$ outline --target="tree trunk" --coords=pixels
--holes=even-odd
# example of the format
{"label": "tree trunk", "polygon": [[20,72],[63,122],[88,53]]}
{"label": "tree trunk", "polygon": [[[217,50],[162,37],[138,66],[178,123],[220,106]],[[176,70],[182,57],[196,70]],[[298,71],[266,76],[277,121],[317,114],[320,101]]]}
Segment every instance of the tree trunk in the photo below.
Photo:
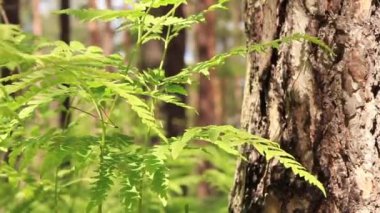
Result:
{"label": "tree trunk", "polygon": [[[4,11],[6,15],[6,17],[2,17],[2,21],[3,23],[16,24],[20,24],[20,20],[19,13],[20,4],[19,0],[3,0],[2,2]],[[8,20],[3,20],[6,19]]]}
{"label": "tree trunk", "polygon": [[[221,94],[220,81],[214,69],[210,74],[209,78],[204,76],[200,76],[198,108],[199,114],[198,125],[203,126],[213,124],[220,124],[222,116],[222,101]],[[216,17],[214,12],[210,12],[205,15],[206,23],[197,25],[196,34],[196,42],[198,57],[199,61],[205,61],[211,59],[215,55],[216,43],[215,31],[216,23]],[[200,0],[197,5],[198,7],[198,11],[201,11],[207,8],[215,2],[214,0]]]}
{"label": "tree trunk", "polygon": [[[222,121],[222,104],[223,106],[221,95],[221,82],[215,70],[210,70],[209,78],[200,74],[198,97],[198,110],[199,114],[197,122],[197,125],[204,126],[215,124],[220,124]],[[206,21],[204,23],[197,25],[196,32],[196,46],[199,61],[205,61],[210,59],[216,54],[216,14],[213,12],[208,12],[205,16]],[[203,181],[198,185],[197,192],[197,196],[201,198],[208,198],[213,192],[212,187],[207,182]],[[197,172],[200,176],[213,167],[211,163],[205,160],[202,160],[197,167]],[[197,3],[197,11],[201,11],[206,9],[217,1],[214,0],[199,0]]]}
{"label": "tree trunk", "polygon": [[360,0],[355,1],[327,0],[318,1],[282,0],[265,1],[262,5],[256,0],[245,0],[246,32],[249,44],[261,41],[267,41],[298,32],[318,36],[332,48],[337,55],[333,58],[328,57],[319,47],[306,43],[294,42],[263,54],[250,54],[248,58],[248,69],[241,121],[242,127],[250,132],[278,141],[284,149],[292,154],[310,171],[322,181],[328,192],[327,199],[316,189],[281,167],[267,162],[249,147],[243,147],[249,162],[239,162],[236,173],[235,181],[230,200],[230,212],[342,212],[365,213],[380,212],[380,115],[379,111],[380,101],[380,1]]}
{"label": "tree trunk", "polygon": [[[104,25],[104,37],[102,43],[103,41],[103,50],[105,54],[105,55],[109,55],[113,53],[114,45],[114,30],[112,29],[111,22],[106,22]],[[112,4],[112,0],[106,0],[106,5],[107,9],[112,10],[113,8]]]}
{"label": "tree trunk", "polygon": [[42,21],[40,11],[40,0],[32,0],[33,16],[33,34],[37,36],[41,36],[42,34]]}
{"label": "tree trunk", "polygon": [[[71,32],[70,25],[70,18],[69,16],[65,14],[61,14],[60,17],[60,40],[64,41],[65,43],[69,43],[70,41],[70,36]],[[64,108],[60,116],[60,124],[61,128],[67,128],[68,124],[70,123],[71,117],[70,112],[69,114],[70,103],[70,99],[68,96],[63,102],[63,106]],[[70,0],[61,0],[61,10],[70,8]]]}
{"label": "tree trunk", "polygon": [[[185,30],[181,30],[178,34],[168,45],[163,65],[163,69],[166,76],[173,76],[179,73],[184,68],[185,64],[184,58],[185,52],[185,45],[186,37]],[[184,108],[171,104],[165,104],[162,109],[163,115],[165,118],[165,128],[168,137],[177,136],[183,133],[186,126],[186,113]],[[142,45],[140,56],[139,67],[143,70],[155,68],[159,67],[161,59],[163,58],[164,46],[162,41],[152,40]],[[150,10],[150,14],[154,16],[162,16],[168,13],[172,8],[172,6],[164,6],[159,8]],[[184,5],[180,5],[175,12],[175,17],[185,17],[184,9]],[[167,33],[168,28],[164,27],[161,37],[165,38]],[[186,100],[185,96],[179,96],[184,103]]]}
{"label": "tree trunk", "polygon": [[[185,30],[182,30],[171,42],[168,47],[167,52],[164,63],[165,76],[173,76],[179,73],[185,66],[184,56],[185,54],[185,45],[186,37]],[[177,106],[173,104],[165,104],[166,124],[166,130],[169,137],[181,135],[184,131],[186,127],[186,113],[184,108]],[[184,5],[182,5],[175,11],[175,16],[185,18],[184,9]],[[182,102],[186,102],[185,96],[181,95],[180,97]],[[169,11],[171,8],[167,7],[165,10]],[[164,34],[166,36],[166,28]]]}
{"label": "tree trunk", "polygon": [[[101,45],[101,41],[100,36],[99,25],[96,21],[92,21],[87,24],[87,28],[89,32],[90,36],[90,45],[102,46]],[[97,1],[95,0],[89,0],[87,6],[91,9],[97,9]]]}

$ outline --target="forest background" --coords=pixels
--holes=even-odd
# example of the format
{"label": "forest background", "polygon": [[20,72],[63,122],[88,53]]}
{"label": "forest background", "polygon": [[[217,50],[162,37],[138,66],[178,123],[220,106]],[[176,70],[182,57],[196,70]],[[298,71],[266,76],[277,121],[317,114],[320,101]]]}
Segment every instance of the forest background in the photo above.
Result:
{"label": "forest background", "polygon": [[[107,23],[96,21],[88,23],[82,22],[76,18],[53,13],[61,9],[99,9],[128,10],[129,5],[121,0],[80,0],[72,1],[64,0],[60,1],[42,0],[3,1],[9,23],[20,25],[23,31],[37,36],[41,36],[48,41],[54,41],[60,39],[68,43],[72,41],[79,41],[87,45],[92,45],[101,47],[106,55],[118,53],[127,58],[134,47],[136,36],[128,31],[118,29],[122,23],[116,20]],[[227,62],[213,70],[209,77],[199,76],[195,83],[188,86],[187,104],[196,108],[196,110],[182,110],[174,106],[162,106],[158,114],[162,119],[166,120],[166,129],[168,136],[177,136],[183,132],[186,126],[218,124],[229,124],[238,127],[239,125],[245,69],[245,57],[231,57]],[[211,153],[203,152],[196,155],[190,154],[186,161],[178,161],[171,167],[176,168],[175,173],[171,175],[172,200],[164,210],[168,212],[176,212],[187,208],[192,212],[225,212],[228,204],[228,194],[232,186],[236,162],[236,158],[232,156],[218,152]],[[175,41],[177,48],[168,49],[168,61],[174,61],[172,72],[177,74],[185,65],[191,65],[197,62],[209,59],[216,54],[225,52],[233,47],[244,45],[243,31],[244,27],[241,15],[242,6],[240,1],[231,1],[226,4],[228,10],[218,10],[210,12],[206,17],[206,24],[197,24],[184,32],[181,38]],[[54,206],[58,200],[62,201],[55,209],[63,207],[69,212],[85,208],[87,204],[86,191],[76,191],[70,184],[65,187],[75,195],[71,198],[67,197],[70,193],[62,191],[59,198],[44,200],[44,194],[38,191],[37,180],[35,182],[27,184],[23,187],[13,187],[6,183],[2,183],[0,201],[3,210],[23,211],[21,210],[49,211],[49,206]],[[73,117],[80,116],[81,121],[74,134],[82,135],[88,132],[96,131],[94,116],[83,116],[83,111],[77,106],[73,107],[69,116],[59,102],[51,103],[48,108],[38,112],[33,121],[38,124],[33,131],[42,131],[46,128],[61,127],[65,128],[68,124],[67,117]],[[141,51],[137,55],[138,59],[133,61],[133,65],[145,69],[158,67],[162,54],[162,43],[155,41],[150,41],[142,46]],[[116,115],[111,120],[126,132],[132,132],[136,138],[146,139],[146,131],[130,113],[130,109],[125,109],[126,106],[119,106],[115,111]],[[215,2],[207,0],[195,0],[180,8],[183,12],[178,16],[185,16],[202,11]],[[140,212],[163,211],[161,203],[151,195],[146,195]],[[117,198],[116,193],[110,193],[104,208],[109,212],[119,211],[121,207],[113,204]],[[42,159],[45,153],[41,153],[31,163],[36,170],[45,165]],[[70,169],[64,167],[59,170],[61,179],[71,173]],[[91,172],[80,180],[73,180],[85,182],[90,184]],[[123,123],[133,123],[137,125],[123,125]],[[162,13],[163,8],[154,12]],[[6,153],[3,158],[8,159]]]}

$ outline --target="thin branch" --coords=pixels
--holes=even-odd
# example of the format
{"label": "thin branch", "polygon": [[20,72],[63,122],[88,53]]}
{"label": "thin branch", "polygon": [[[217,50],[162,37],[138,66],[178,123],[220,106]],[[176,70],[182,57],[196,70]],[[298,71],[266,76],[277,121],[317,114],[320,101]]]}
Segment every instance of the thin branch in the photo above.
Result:
{"label": "thin branch", "polygon": [[114,123],[107,114],[103,108],[104,107],[100,107],[101,112],[103,112],[103,113],[111,125],[115,127],[116,128],[118,128],[118,126],[114,124]]}
{"label": "thin branch", "polygon": [[[99,117],[90,113],[91,112],[88,112],[74,106],[70,106],[70,108],[77,110],[90,116],[98,120],[99,120]],[[120,128],[114,124],[111,120],[109,120],[110,122],[103,121],[103,123],[111,126],[115,128]]]}
{"label": "thin branch", "polygon": [[0,1],[0,10],[1,16],[5,24],[9,24],[9,20],[5,11],[3,7],[3,3],[4,2]]}

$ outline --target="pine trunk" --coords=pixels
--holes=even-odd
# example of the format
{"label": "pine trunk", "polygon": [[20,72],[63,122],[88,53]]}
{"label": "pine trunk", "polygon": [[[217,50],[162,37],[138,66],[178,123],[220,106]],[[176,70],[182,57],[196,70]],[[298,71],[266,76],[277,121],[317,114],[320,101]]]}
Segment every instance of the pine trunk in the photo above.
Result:
{"label": "pine trunk", "polygon": [[[200,75],[198,97],[198,110],[199,114],[197,122],[197,126],[204,126],[216,124],[220,124],[222,121],[222,109],[221,86],[220,80],[215,70],[213,69],[208,77]],[[196,26],[196,46],[199,61],[205,61],[210,59],[216,54],[216,14],[213,12],[209,12],[205,14],[205,22]],[[205,181],[201,181],[197,189],[197,196],[202,199],[209,197],[213,192],[211,185]],[[205,172],[213,167],[209,161],[203,160],[198,163],[197,170],[198,175],[202,176]],[[197,3],[197,11],[202,11],[206,9],[217,2],[214,0],[199,0]]]}
{"label": "pine trunk", "polygon": [[[65,14],[61,14],[60,17],[60,40],[61,40],[69,45],[71,32],[70,23],[70,18],[69,16]],[[70,99],[69,97],[64,100],[62,104],[64,108],[60,115],[60,127],[64,129],[68,127],[69,124],[71,119],[71,115],[69,111],[70,105]],[[61,4],[60,6],[61,10],[67,9],[70,8],[70,0],[61,0]]]}
{"label": "pine trunk", "polygon": [[327,1],[275,0],[267,1],[245,0],[246,33],[249,45],[255,42],[271,40],[295,33],[305,33],[319,37],[333,49],[336,55],[333,59],[329,57],[319,48],[307,43],[294,42],[263,54],[252,54],[248,57],[247,80],[244,97],[241,121],[242,128],[259,135],[278,141],[284,149],[294,155],[303,165],[323,182],[328,192],[327,199],[316,189],[273,162],[267,162],[249,147],[244,147],[244,152],[247,156],[248,162],[239,162],[236,173],[235,181],[230,200],[230,212],[341,212],[364,213],[380,212],[380,93],[380,1],[361,0],[353,1],[331,0]]}
{"label": "pine trunk", "polygon": [[40,11],[40,0],[32,0],[33,19],[33,34],[37,36],[41,36],[42,34],[42,21]]}
{"label": "pine trunk", "polygon": [[[220,124],[222,116],[222,100],[221,95],[220,80],[215,71],[216,70],[211,71],[209,78],[202,75],[200,76],[199,91],[198,109],[199,113],[198,125],[202,126],[214,124]],[[202,24],[199,24],[196,33],[196,42],[198,57],[199,61],[205,61],[211,59],[215,55],[216,51],[216,38],[215,33],[216,29],[216,15],[214,12],[210,12],[205,15],[206,22]],[[199,11],[204,10],[210,6],[215,3],[215,0],[200,0],[197,6]]]}
{"label": "pine trunk", "polygon": [[[171,42],[168,47],[167,54],[165,58],[164,64],[165,76],[173,76],[179,73],[185,66],[184,56],[185,54],[185,47],[186,35],[185,30],[182,30]],[[186,113],[184,108],[177,106],[173,104],[165,104],[166,122],[166,130],[169,137],[181,135],[184,131],[186,127]],[[184,5],[182,5],[175,11],[175,16],[183,18],[185,17],[184,10]],[[180,97],[182,102],[186,102],[186,97],[182,95]],[[166,8],[167,12],[170,8]],[[167,29],[165,29],[165,35]]]}
{"label": "pine trunk", "polygon": [[[99,27],[99,23],[95,21],[92,21],[87,24],[87,28],[90,35],[90,45],[101,46],[101,39]],[[90,9],[98,9],[97,6],[97,1],[95,0],[89,0],[87,4],[87,7]]]}
{"label": "pine trunk", "polygon": [[[104,24],[103,45],[103,50],[106,55],[109,55],[113,53],[114,45],[114,31],[111,25],[111,22],[107,22]],[[106,0],[106,5],[107,9],[111,10],[113,9],[112,0]]]}

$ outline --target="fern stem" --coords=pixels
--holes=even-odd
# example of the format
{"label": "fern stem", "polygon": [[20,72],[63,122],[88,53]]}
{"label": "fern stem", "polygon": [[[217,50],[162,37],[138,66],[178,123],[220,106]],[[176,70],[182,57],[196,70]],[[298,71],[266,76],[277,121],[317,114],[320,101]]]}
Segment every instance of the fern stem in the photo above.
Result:
{"label": "fern stem", "polygon": [[59,212],[57,211],[58,209],[58,168],[57,166],[55,173],[55,182],[54,193],[55,203],[55,207],[54,205],[55,212]]}
{"label": "fern stem", "polygon": [[[172,25],[169,25],[167,30],[165,39],[164,44],[164,49],[162,58],[160,62],[159,69],[162,69],[163,67],[164,62],[166,58],[168,47],[169,44],[171,40],[170,36],[171,26]],[[165,16],[169,17],[170,16],[174,16],[175,14],[176,9],[180,6],[180,4],[176,4]]]}
{"label": "fern stem", "polygon": [[[86,111],[74,106],[70,106],[70,108],[77,110],[92,117],[96,119],[100,119],[95,115],[91,114],[91,113]],[[117,128],[117,126],[111,121],[113,120],[108,120],[111,122],[104,121],[104,123],[111,126],[115,128]]]}
{"label": "fern stem", "polygon": [[110,116],[111,116],[113,111],[115,108],[117,102],[119,98],[119,95],[115,95],[114,99],[113,100],[110,108],[109,111]]}
{"label": "fern stem", "polygon": [[[165,17],[166,18],[170,16],[173,16],[175,11],[180,5],[181,4],[176,4],[167,14],[162,17]],[[141,43],[145,38],[149,36],[150,33],[152,33],[153,29],[154,28],[150,28],[144,35],[143,34],[140,40]],[[166,20],[164,19],[163,19],[156,24],[160,24]]]}
{"label": "fern stem", "polygon": [[102,213],[102,204],[101,202],[98,206],[98,213]]}
{"label": "fern stem", "polygon": [[[106,128],[103,115],[101,111],[99,106],[93,98],[92,99],[93,103],[95,107],[99,117],[101,121],[102,134],[101,138],[100,147],[100,154],[99,156],[100,160],[99,167],[102,165],[104,156],[105,154],[105,142],[106,132]],[[101,201],[98,205],[98,213],[101,213],[102,211],[102,203]]]}
{"label": "fern stem", "polygon": [[143,179],[145,178],[141,178],[140,183],[140,187],[139,185],[140,191],[140,197],[138,209],[138,212],[141,213],[143,212]]}
{"label": "fern stem", "polygon": [[139,50],[141,48],[142,42],[144,35],[143,37],[144,22],[146,17],[149,13],[155,1],[152,1],[146,12],[143,16],[141,20],[138,21],[142,23],[139,23],[138,32],[137,40],[136,45],[130,53],[128,59],[129,59],[127,67],[127,71],[129,70],[133,60],[134,60],[134,56],[136,55],[137,50]]}
{"label": "fern stem", "polygon": [[159,68],[160,70],[162,69],[166,58],[168,47],[169,44],[171,39],[169,39],[170,36],[171,26],[168,26],[168,27],[167,31],[164,45],[164,49],[162,58],[160,62]]}

